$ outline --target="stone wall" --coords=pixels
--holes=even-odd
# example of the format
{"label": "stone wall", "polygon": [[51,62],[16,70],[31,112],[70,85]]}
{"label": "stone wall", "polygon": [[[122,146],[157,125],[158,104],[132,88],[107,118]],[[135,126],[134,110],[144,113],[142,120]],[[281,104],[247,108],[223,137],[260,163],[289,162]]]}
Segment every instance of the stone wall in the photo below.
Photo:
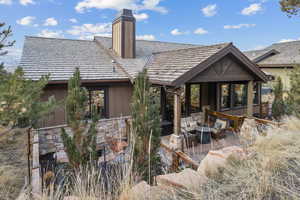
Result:
{"label": "stone wall", "polygon": [[[62,126],[57,126],[45,128],[38,129],[33,132],[38,132],[39,138],[39,147],[40,155],[44,155],[50,153],[56,153],[57,161],[67,162],[64,150],[63,142],[61,136],[61,129],[64,128],[68,134],[72,135],[71,129],[66,125],[60,125]],[[106,142],[106,138],[122,138],[128,136],[125,134],[129,133],[129,124],[130,117],[126,117],[114,118],[109,119],[105,119],[99,120],[96,126],[97,132],[97,148],[100,149],[102,145]]]}

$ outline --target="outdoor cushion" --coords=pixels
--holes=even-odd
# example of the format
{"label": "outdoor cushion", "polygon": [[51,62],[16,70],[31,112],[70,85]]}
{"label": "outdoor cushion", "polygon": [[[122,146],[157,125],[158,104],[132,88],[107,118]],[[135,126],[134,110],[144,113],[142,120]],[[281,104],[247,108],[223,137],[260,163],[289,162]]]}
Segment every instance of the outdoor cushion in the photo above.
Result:
{"label": "outdoor cushion", "polygon": [[218,130],[222,129],[225,129],[227,126],[227,121],[223,120],[217,119],[214,126],[215,129],[220,129]]}

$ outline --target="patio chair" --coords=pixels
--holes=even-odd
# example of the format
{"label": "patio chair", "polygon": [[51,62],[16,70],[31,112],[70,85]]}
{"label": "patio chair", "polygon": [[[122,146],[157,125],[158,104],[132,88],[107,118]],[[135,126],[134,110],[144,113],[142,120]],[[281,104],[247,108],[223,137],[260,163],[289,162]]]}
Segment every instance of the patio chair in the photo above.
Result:
{"label": "patio chair", "polygon": [[220,119],[216,119],[215,123],[214,124],[214,125],[211,130],[212,130],[212,138],[217,139],[221,139],[226,137],[226,135],[225,134],[229,127],[228,128],[229,124],[228,121]]}

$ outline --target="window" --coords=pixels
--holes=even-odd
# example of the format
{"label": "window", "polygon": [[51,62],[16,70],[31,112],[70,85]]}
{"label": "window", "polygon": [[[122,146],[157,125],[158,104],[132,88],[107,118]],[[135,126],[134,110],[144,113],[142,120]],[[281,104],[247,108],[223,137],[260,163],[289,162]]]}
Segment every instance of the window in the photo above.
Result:
{"label": "window", "polygon": [[196,112],[200,112],[201,111],[200,98],[201,94],[200,96],[200,85],[198,84],[192,84],[191,87],[191,111],[192,113]]}
{"label": "window", "polygon": [[238,107],[247,106],[247,85],[245,84],[233,84],[233,95],[234,99],[233,104],[234,107]]}
{"label": "window", "polygon": [[99,114],[100,119],[101,118],[105,118],[107,113],[106,112],[106,108],[105,103],[106,105],[105,94],[105,90],[103,89],[95,89],[91,90],[88,90],[89,99],[88,112],[88,118],[91,118],[91,116],[93,108],[95,108],[96,113]]}
{"label": "window", "polygon": [[225,109],[230,108],[230,84],[222,84],[221,87],[221,109]]}
{"label": "window", "polygon": [[253,90],[254,95],[253,104],[259,104],[259,84],[258,83],[254,83]]}

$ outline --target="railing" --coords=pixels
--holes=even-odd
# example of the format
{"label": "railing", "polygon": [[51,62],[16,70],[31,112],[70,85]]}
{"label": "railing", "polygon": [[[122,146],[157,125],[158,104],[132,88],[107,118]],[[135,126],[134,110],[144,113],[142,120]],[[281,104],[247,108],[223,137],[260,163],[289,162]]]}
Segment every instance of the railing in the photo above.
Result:
{"label": "railing", "polygon": [[257,123],[266,125],[270,125],[278,127],[279,127],[284,124],[282,123],[273,121],[264,119],[262,119],[254,117],[238,116],[226,114],[220,112],[208,110],[206,110],[205,113],[205,119],[208,119],[209,116],[213,116],[217,118],[225,119],[233,121],[233,131],[238,132],[240,129],[244,121],[244,119],[248,118],[250,119],[254,119]]}
{"label": "railing", "polygon": [[173,171],[177,171],[177,170],[179,166],[179,160],[181,160],[187,164],[187,165],[191,166],[192,169],[197,170],[199,166],[199,164],[193,160],[186,154],[181,151],[177,150],[178,151],[173,150],[165,144],[161,143],[161,147],[165,149],[167,151],[171,153],[172,153],[172,165],[171,167]]}
{"label": "railing", "polygon": [[205,113],[205,119],[208,120],[209,118],[209,116],[213,116],[217,118],[225,119],[233,121],[233,126],[232,130],[236,132],[239,131],[240,128],[245,118],[244,116],[238,116],[226,114],[220,112],[208,110],[206,110]]}

